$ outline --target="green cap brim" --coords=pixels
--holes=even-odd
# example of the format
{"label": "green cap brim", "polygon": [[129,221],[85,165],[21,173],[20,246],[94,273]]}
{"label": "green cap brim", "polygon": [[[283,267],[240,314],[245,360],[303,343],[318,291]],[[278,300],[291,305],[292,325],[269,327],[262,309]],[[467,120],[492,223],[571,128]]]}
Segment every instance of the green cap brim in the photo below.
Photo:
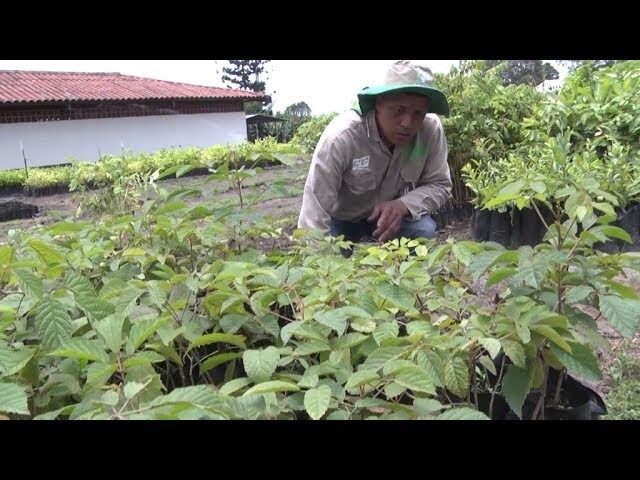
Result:
{"label": "green cap brim", "polygon": [[449,115],[449,107],[447,99],[443,92],[435,88],[427,87],[422,85],[410,84],[392,85],[373,87],[368,87],[362,90],[358,95],[358,99],[361,111],[364,116],[375,108],[376,98],[379,95],[385,93],[412,93],[428,97],[430,101],[429,112],[447,116]]}

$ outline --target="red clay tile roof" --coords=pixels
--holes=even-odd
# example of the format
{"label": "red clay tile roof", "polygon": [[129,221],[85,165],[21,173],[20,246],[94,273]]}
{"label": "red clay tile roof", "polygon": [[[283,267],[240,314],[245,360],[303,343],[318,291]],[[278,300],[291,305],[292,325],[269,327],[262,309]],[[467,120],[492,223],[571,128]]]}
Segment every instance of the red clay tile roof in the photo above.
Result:
{"label": "red clay tile roof", "polygon": [[72,101],[101,101],[167,99],[236,99],[244,101],[265,100],[269,98],[263,94],[232,89],[196,85],[111,73],[50,72],[40,71],[25,71],[12,70],[8,71],[0,71],[0,104]]}

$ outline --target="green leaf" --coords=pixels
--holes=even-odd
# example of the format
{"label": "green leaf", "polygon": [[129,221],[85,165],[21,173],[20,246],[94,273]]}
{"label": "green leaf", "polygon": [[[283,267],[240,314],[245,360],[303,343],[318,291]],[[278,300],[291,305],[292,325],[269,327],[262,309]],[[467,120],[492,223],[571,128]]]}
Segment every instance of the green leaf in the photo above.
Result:
{"label": "green leaf", "polygon": [[362,318],[355,318],[350,321],[350,327],[354,330],[358,332],[366,333],[370,333],[374,331],[377,325],[373,320],[366,319]]}
{"label": "green leaf", "polygon": [[136,382],[132,381],[125,384],[124,389],[124,394],[126,399],[132,399],[141,391],[146,387],[146,383]]}
{"label": "green leaf", "polygon": [[299,388],[313,388],[317,385],[319,381],[319,377],[317,374],[311,373],[307,370],[303,376],[298,383]]}
{"label": "green leaf", "polygon": [[534,368],[521,368],[514,365],[507,366],[507,371],[502,381],[502,392],[508,404],[518,417],[522,419],[522,408],[525,399],[530,390],[533,378]]}
{"label": "green leaf", "polygon": [[490,418],[483,413],[477,410],[467,407],[458,407],[446,411],[437,417],[437,420],[490,420]]}
{"label": "green leaf", "polygon": [[639,298],[637,293],[635,289],[631,287],[621,284],[612,280],[606,282],[608,287],[619,295],[619,296],[624,298],[637,300]]}
{"label": "green leaf", "polygon": [[68,416],[76,407],[76,405],[68,405],[63,407],[56,410],[50,411],[34,417],[33,420],[53,420],[57,419],[61,415]]}
{"label": "green leaf", "polygon": [[376,293],[389,302],[393,306],[401,309],[405,311],[414,310],[415,308],[415,299],[411,293],[406,288],[396,285],[388,283],[377,286]]}
{"label": "green leaf", "polygon": [[27,242],[32,249],[40,256],[45,263],[49,266],[65,263],[65,257],[55,249],[51,246],[45,243],[40,240],[34,238],[30,238]]}
{"label": "green leaf", "polygon": [[214,333],[210,334],[202,335],[193,340],[189,346],[187,350],[188,352],[194,348],[215,343],[228,343],[239,347],[246,350],[246,345],[244,342],[246,339],[246,337],[239,335],[234,335],[219,333]]}
{"label": "green leaf", "polygon": [[48,227],[48,231],[54,236],[66,233],[76,233],[84,230],[92,225],[85,222],[58,222]]}
{"label": "green leaf", "polygon": [[487,351],[492,359],[495,359],[501,349],[500,341],[494,338],[483,338],[478,341]]}
{"label": "green leaf", "polygon": [[603,225],[594,228],[590,231],[595,234],[595,230],[601,232],[610,238],[616,238],[627,242],[632,244],[632,240],[629,234],[624,230],[618,227],[611,225]]}
{"label": "green leaf", "polygon": [[126,368],[130,368],[137,365],[148,365],[161,362],[165,360],[163,356],[158,353],[154,351],[149,351],[145,350],[145,351],[138,352],[123,362],[122,363]]}
{"label": "green leaf", "polygon": [[312,389],[307,391],[304,396],[304,403],[305,409],[309,415],[314,420],[319,420],[326,412],[329,406],[331,399],[331,388],[327,385],[322,385],[317,388]]}
{"label": "green leaf", "polygon": [[220,393],[227,395],[230,395],[240,389],[252,383],[251,379],[244,377],[242,378],[238,378],[230,381],[224,384],[220,389]]}
{"label": "green leaf", "polygon": [[147,343],[145,347],[148,349],[151,349],[161,354],[165,359],[170,360],[174,362],[179,365],[182,365],[182,361],[179,356],[173,348],[169,346],[165,345],[161,343]]}
{"label": "green leaf", "polygon": [[571,354],[552,345],[551,350],[555,355],[566,367],[569,372],[574,374],[579,377],[590,380],[602,380],[602,374],[599,367],[598,360],[589,347],[585,345],[577,343],[571,343]]}
{"label": "green leaf", "polygon": [[377,382],[380,378],[376,371],[377,370],[359,370],[355,372],[350,376],[345,385],[345,390],[349,390],[361,385],[370,384],[373,382]]}
{"label": "green leaf", "polygon": [[124,316],[117,314],[113,314],[93,324],[94,328],[103,339],[110,350],[115,353],[120,352],[123,340],[122,335],[122,330],[124,322]]}
{"label": "green leaf", "polygon": [[140,320],[132,325],[132,326],[127,339],[126,353],[130,355],[148,338],[158,330],[159,326],[166,322],[169,318],[163,318],[159,319],[150,319]]}
{"label": "green leaf", "polygon": [[509,357],[516,366],[524,368],[525,364],[525,353],[522,345],[516,341],[510,340],[501,340],[501,343],[507,357]]}
{"label": "green leaf", "polygon": [[600,309],[602,313],[615,329],[619,331],[622,335],[628,338],[632,338],[638,329],[640,322],[640,300],[624,299],[616,296],[608,295],[600,295],[599,300]]}
{"label": "green leaf", "polygon": [[612,215],[616,215],[616,213],[614,209],[610,204],[597,202],[592,202],[592,206],[596,209],[597,209],[603,212],[603,213],[607,213]]}
{"label": "green leaf", "polygon": [[2,245],[0,248],[0,267],[10,266],[13,262],[14,248],[9,245]]}
{"label": "green leaf", "polygon": [[27,270],[16,269],[15,274],[18,279],[18,283],[23,293],[24,293],[29,297],[33,297],[40,300],[43,296],[43,284],[42,280],[38,278],[31,272]]}
{"label": "green leaf", "polygon": [[328,344],[318,341],[313,340],[308,342],[302,343],[299,345],[293,353],[294,356],[305,356],[325,351],[330,351],[331,349]]}
{"label": "green leaf", "polygon": [[399,358],[406,352],[406,348],[402,347],[381,347],[371,353],[366,359],[361,368],[364,370],[377,370],[383,367],[384,365],[392,360]]}
{"label": "green leaf", "polygon": [[523,180],[518,180],[514,182],[503,187],[495,196],[485,203],[485,207],[488,209],[498,206],[509,201],[517,199],[520,195],[521,190],[525,186],[526,182]]}
{"label": "green leaf", "polygon": [[552,342],[557,345],[561,348],[571,354],[571,348],[565,339],[563,339],[557,331],[551,327],[547,325],[537,325],[530,328],[535,332],[550,340]]}
{"label": "green leaf", "polygon": [[487,370],[488,371],[494,375],[497,375],[497,373],[495,365],[488,356],[482,355],[479,359],[479,363],[484,366]]}
{"label": "green leaf", "polygon": [[417,418],[422,419],[430,417],[433,414],[441,411],[444,407],[440,402],[434,399],[428,398],[415,398],[413,405]]}
{"label": "green leaf", "polygon": [[0,412],[21,414],[22,415],[30,415],[27,402],[27,395],[23,387],[12,383],[0,383]]}
{"label": "green leaf", "polygon": [[97,362],[93,362],[87,368],[87,378],[85,386],[88,387],[98,388],[102,386],[110,379],[117,369],[117,364],[106,364]]}
{"label": "green leaf", "polygon": [[55,349],[61,347],[70,340],[73,327],[72,326],[71,319],[64,305],[51,297],[46,297],[41,300],[36,310],[35,321],[36,327],[41,335],[43,347],[47,350]]}
{"label": "green leaf", "polygon": [[582,301],[588,297],[591,292],[593,292],[593,288],[585,285],[582,285],[573,287],[566,291],[565,296],[565,301],[570,304],[578,303]]}
{"label": "green leaf", "polygon": [[332,349],[337,350],[341,350],[347,348],[351,348],[360,344],[367,340],[370,337],[361,333],[356,332],[352,332],[337,338],[332,339],[330,343]]}
{"label": "green leaf", "polygon": [[447,389],[459,397],[465,397],[469,386],[469,368],[465,361],[461,357],[456,356],[449,362],[445,364],[444,373],[445,371],[445,384]]}
{"label": "green leaf", "polygon": [[115,310],[114,306],[104,300],[101,299],[94,295],[79,295],[74,298],[76,298],[76,302],[85,313],[90,321],[101,320],[113,314]]}
{"label": "green leaf", "polygon": [[431,350],[420,350],[416,356],[416,363],[422,367],[426,371],[434,385],[440,387],[444,387],[446,379],[445,378],[444,363],[438,354]]}
{"label": "green leaf", "polygon": [[435,388],[431,380],[431,376],[422,368],[416,365],[405,367],[398,371],[395,376],[394,381],[399,384],[416,392],[421,392],[433,395],[435,395]]}
{"label": "green leaf", "polygon": [[493,262],[504,253],[500,250],[489,250],[491,251],[486,251],[473,256],[469,264],[469,268],[473,275],[474,282],[476,282],[493,263]]}
{"label": "green leaf", "polygon": [[179,404],[184,403],[195,406],[219,408],[226,406],[226,402],[223,396],[215,389],[211,387],[203,385],[194,386],[178,388],[166,395],[161,395],[152,400],[149,404],[150,408],[172,404]]}
{"label": "green leaf", "polygon": [[486,285],[486,288],[489,288],[505,279],[510,277],[517,273],[517,270],[513,268],[500,268],[492,272],[488,277]]}
{"label": "green leaf", "polygon": [[83,338],[76,337],[72,338],[61,347],[49,353],[48,356],[55,356],[73,358],[80,360],[85,360],[98,361],[104,363],[109,362],[109,358],[104,349],[104,344],[100,341],[94,340],[90,340]]}
{"label": "green leaf", "polygon": [[246,396],[274,392],[294,392],[300,390],[298,386],[292,383],[283,381],[279,381],[268,381],[260,383],[251,388],[245,392],[242,396]]}
{"label": "green leaf", "polygon": [[373,337],[378,345],[381,345],[383,340],[387,338],[396,338],[399,333],[399,327],[396,321],[388,321],[390,322],[383,323],[377,326],[373,333]]}
{"label": "green leaf", "polygon": [[456,243],[452,247],[452,251],[456,259],[466,266],[470,266],[474,254],[482,252],[482,247],[478,244],[474,242],[468,241],[461,241]]}
{"label": "green leaf", "polygon": [[341,308],[337,308],[339,309],[327,310],[322,312],[318,312],[313,315],[313,318],[318,322],[333,329],[337,332],[338,336],[342,335],[346,329],[347,324],[346,320],[348,316]]}
{"label": "green leaf", "polygon": [[128,248],[122,252],[122,257],[129,257],[142,256],[146,256],[146,252],[144,249],[140,248]]}
{"label": "green leaf", "polygon": [[96,293],[90,281],[84,276],[79,272],[69,270],[65,275],[65,285],[70,289],[71,289],[75,296],[95,297]]}
{"label": "green leaf", "polygon": [[0,343],[0,377],[10,376],[21,371],[33,357],[37,350],[26,347],[17,350],[13,350],[7,345]]}
{"label": "green leaf", "polygon": [[240,352],[228,352],[211,356],[202,362],[200,369],[200,373],[206,372],[222,364],[234,359],[241,358],[243,354]]}
{"label": "green leaf", "polygon": [[299,327],[303,324],[301,321],[293,321],[281,328],[280,335],[284,345],[286,345]]}
{"label": "green leaf", "polygon": [[276,369],[280,355],[277,348],[273,346],[270,346],[262,350],[246,350],[243,354],[243,362],[246,373],[254,382],[263,382],[271,378]]}

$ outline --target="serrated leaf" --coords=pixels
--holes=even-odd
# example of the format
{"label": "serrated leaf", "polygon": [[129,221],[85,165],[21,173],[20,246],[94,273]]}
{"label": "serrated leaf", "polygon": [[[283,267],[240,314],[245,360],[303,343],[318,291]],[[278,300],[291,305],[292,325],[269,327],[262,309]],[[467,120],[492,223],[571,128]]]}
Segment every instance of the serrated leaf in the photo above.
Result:
{"label": "serrated leaf", "polygon": [[242,378],[238,378],[230,381],[224,384],[220,389],[220,393],[227,395],[229,395],[246,386],[252,383],[251,379],[244,377]]}
{"label": "serrated leaf", "polygon": [[495,365],[488,356],[483,355],[478,360],[481,365],[485,367],[488,371],[494,375],[497,375],[497,373]]}
{"label": "serrated leaf", "polygon": [[120,352],[123,340],[122,335],[122,330],[124,322],[124,317],[119,314],[114,314],[94,323],[93,327],[103,339],[110,350],[115,353]]}
{"label": "serrated leaf", "polygon": [[61,347],[71,339],[71,333],[73,328],[70,317],[64,305],[51,297],[44,297],[38,305],[35,317],[35,324],[42,338],[42,345],[47,351]]}
{"label": "serrated leaf", "polygon": [[309,374],[307,370],[303,376],[298,383],[299,388],[313,388],[317,385],[319,381],[319,377],[318,375],[313,373]]}
{"label": "serrated leaf", "polygon": [[30,238],[27,242],[31,248],[35,251],[42,260],[49,266],[65,263],[65,257],[60,253],[52,246],[47,244],[40,240],[34,238]]}
{"label": "serrated leaf", "polygon": [[557,331],[553,328],[547,325],[539,325],[530,327],[532,330],[546,338],[558,346],[569,353],[571,353],[571,348],[565,339],[563,339]]}
{"label": "serrated leaf", "polygon": [[148,338],[156,332],[160,325],[166,322],[169,319],[162,318],[160,319],[151,319],[141,320],[133,324],[130,331],[127,339],[126,352],[130,355]]}
{"label": "serrated leaf", "polygon": [[429,375],[432,383],[438,387],[445,387],[445,378],[444,363],[438,354],[431,350],[420,350],[416,356],[416,363],[422,367]]}
{"label": "serrated leaf", "polygon": [[244,352],[242,357],[245,370],[248,376],[256,383],[270,379],[276,369],[280,355],[277,348],[273,346],[271,346],[261,350],[247,350]]}
{"label": "serrated leaf", "polygon": [[387,363],[402,356],[406,352],[406,348],[402,347],[381,347],[371,353],[366,359],[361,368],[364,370],[377,370],[383,367]]}
{"label": "serrated leaf", "polygon": [[473,275],[473,280],[475,283],[493,263],[493,262],[504,253],[500,250],[490,250],[478,254],[471,257],[469,268]]}
{"label": "serrated leaf", "polygon": [[187,350],[188,352],[194,348],[215,343],[226,343],[234,345],[246,350],[246,345],[244,342],[246,337],[239,335],[233,335],[221,333],[212,333],[210,334],[202,335],[194,339],[189,346]]}
{"label": "serrated leaf", "polygon": [[42,280],[38,278],[31,272],[27,270],[17,269],[14,272],[18,279],[18,283],[23,293],[24,293],[28,296],[36,298],[41,299],[43,295],[43,285]]}
{"label": "serrated leaf", "polygon": [[468,267],[470,266],[474,254],[480,253],[482,251],[482,247],[478,244],[474,242],[468,241],[462,241],[456,243],[452,245],[451,249],[455,257],[459,262]]}
{"label": "serrated leaf", "polygon": [[71,270],[68,270],[65,276],[65,285],[77,296],[96,296],[96,292],[91,283],[86,277],[79,272],[75,272]]}
{"label": "serrated leaf", "polygon": [[8,345],[0,344],[0,377],[13,375],[21,371],[33,357],[37,350],[26,347],[15,350],[10,349]]}
{"label": "serrated leaf", "polygon": [[34,417],[33,420],[53,420],[57,419],[61,415],[68,416],[72,412],[76,405],[68,405],[63,407],[56,410],[50,411]]}
{"label": "serrated leaf", "polygon": [[501,349],[500,341],[494,338],[480,338],[479,342],[487,351],[492,359],[495,359]]}
{"label": "serrated leaf", "polygon": [[501,340],[501,343],[506,355],[515,365],[519,367],[524,368],[525,364],[525,353],[523,347],[520,343],[510,340]]}
{"label": "serrated leaf", "polygon": [[85,386],[97,388],[103,386],[108,379],[117,371],[117,364],[108,364],[97,362],[93,362],[87,368],[87,378]]}
{"label": "serrated leaf", "polygon": [[203,385],[194,386],[178,388],[166,395],[161,395],[152,400],[149,404],[150,407],[154,407],[172,404],[183,403],[195,406],[217,408],[226,406],[226,402],[222,394],[215,389],[211,387]]}
{"label": "serrated leaf", "polygon": [[507,366],[507,371],[502,381],[502,392],[508,404],[518,417],[522,419],[522,408],[525,399],[530,390],[534,372],[534,368],[521,368],[514,365]]}
{"label": "serrated leaf", "polygon": [[432,413],[440,412],[444,407],[440,402],[434,399],[428,398],[415,398],[413,406],[416,414],[417,418],[425,418],[430,417]]}
{"label": "serrated leaf", "polygon": [[241,358],[243,354],[240,352],[228,352],[211,356],[202,362],[200,369],[200,373],[206,372],[222,364],[234,359]]}
{"label": "serrated leaf", "polygon": [[0,383],[0,412],[20,414],[23,415],[30,415],[27,402],[27,395],[24,388],[16,384],[10,383]]}
{"label": "serrated leaf", "polygon": [[373,332],[373,336],[377,344],[381,345],[382,341],[387,338],[396,338],[399,334],[399,327],[396,321],[391,321],[379,324]]}
{"label": "serrated leaf", "polygon": [[446,411],[438,416],[436,420],[491,420],[488,416],[481,412],[468,407],[458,407]]}
{"label": "serrated leaf", "polygon": [[486,288],[489,288],[505,279],[510,277],[514,275],[517,271],[516,269],[512,268],[499,268],[492,272],[488,277],[486,285]]}
{"label": "serrated leaf", "polygon": [[337,308],[339,309],[327,310],[322,312],[318,312],[313,315],[314,320],[321,324],[333,329],[337,332],[338,336],[342,335],[346,329],[348,316],[346,312],[344,312],[342,308]]}
{"label": "serrated leaf", "polygon": [[624,230],[618,227],[611,225],[604,225],[593,228],[591,231],[591,233],[601,232],[609,238],[616,238],[627,242],[632,243],[631,236]]}
{"label": "serrated leaf", "polygon": [[165,359],[170,360],[182,366],[182,361],[179,356],[173,348],[169,346],[165,345],[161,343],[147,343],[146,348],[156,351],[162,355]]}
{"label": "serrated leaf", "polygon": [[101,341],[85,339],[86,338],[73,337],[61,347],[49,353],[48,356],[56,356],[70,358],[74,358],[78,360],[88,360],[106,363],[110,360],[104,349],[104,345]]}
{"label": "serrated leaf", "polygon": [[593,292],[593,288],[585,285],[581,285],[570,288],[566,291],[565,296],[565,301],[570,304],[578,303],[582,301],[588,297],[591,292]]}
{"label": "serrated leaf", "polygon": [[377,325],[373,320],[366,319],[362,318],[355,318],[350,320],[350,327],[354,330],[358,332],[366,333],[370,333],[374,331]]}
{"label": "serrated leaf", "polygon": [[145,383],[137,382],[132,381],[125,384],[123,389],[124,393],[126,399],[132,399],[141,391],[147,386]]}
{"label": "serrated leaf", "polygon": [[605,318],[609,321],[612,326],[623,335],[628,338],[634,337],[640,323],[640,300],[624,299],[616,296],[608,295],[601,295],[599,301],[600,309]]}
{"label": "serrated leaf", "polygon": [[90,295],[79,295],[75,297],[77,305],[84,311],[90,321],[101,320],[115,313],[115,309],[114,306],[96,296]]}
{"label": "serrated leaf", "polygon": [[636,300],[639,298],[637,293],[635,289],[629,286],[621,284],[612,280],[607,281],[607,286],[612,290],[617,293],[620,297],[628,299],[632,299]]}
{"label": "serrated leaf", "polygon": [[435,387],[431,381],[430,375],[422,368],[416,365],[412,365],[403,368],[397,372],[394,378],[395,382],[415,392],[421,392],[433,395],[435,395]]}
{"label": "serrated leaf", "polygon": [[275,392],[294,392],[300,390],[298,386],[294,384],[289,382],[281,381],[275,380],[277,381],[268,381],[260,383],[251,388],[245,392],[242,396],[246,396],[260,394]]}
{"label": "serrated leaf", "polygon": [[122,363],[126,368],[130,368],[137,365],[149,365],[154,363],[158,363],[164,361],[165,359],[162,355],[154,351],[148,351],[144,351],[138,352],[123,362]]}
{"label": "serrated leaf", "polygon": [[280,335],[284,346],[288,343],[290,339],[299,327],[301,326],[302,322],[300,321],[293,321],[284,326],[280,331]]}
{"label": "serrated leaf", "polygon": [[313,354],[325,351],[329,351],[331,350],[330,346],[325,343],[313,340],[312,341],[306,342],[299,345],[294,352],[293,355],[298,356],[304,356]]}
{"label": "serrated leaf", "polygon": [[146,251],[144,249],[140,248],[128,248],[122,252],[122,257],[127,257],[144,256],[146,255]]}
{"label": "serrated leaf", "polygon": [[448,390],[460,397],[465,397],[469,386],[469,368],[463,359],[457,356],[445,364],[444,370],[445,376],[445,385]]}
{"label": "serrated leaf", "polygon": [[602,380],[602,374],[599,367],[598,360],[589,347],[585,345],[577,343],[571,343],[571,354],[552,345],[551,350],[558,360],[564,364],[569,372],[574,374],[579,377],[589,380]]}
{"label": "serrated leaf", "polygon": [[329,406],[331,399],[331,390],[329,386],[325,385],[320,385],[319,387],[307,391],[304,396],[304,406],[306,411],[313,420],[319,420],[326,412]]}
{"label": "serrated leaf", "polygon": [[375,370],[368,370],[359,370],[355,372],[350,376],[345,385],[345,390],[349,390],[358,386],[368,384],[379,381],[380,377]]}
{"label": "serrated leaf", "polygon": [[355,332],[351,332],[340,337],[332,339],[330,343],[332,348],[335,350],[341,350],[347,348],[351,348],[360,344],[367,340],[370,337],[361,333]]}
{"label": "serrated leaf", "polygon": [[393,306],[401,309],[405,311],[414,310],[415,308],[415,299],[409,290],[403,287],[389,283],[385,283],[376,287],[376,293],[379,295]]}

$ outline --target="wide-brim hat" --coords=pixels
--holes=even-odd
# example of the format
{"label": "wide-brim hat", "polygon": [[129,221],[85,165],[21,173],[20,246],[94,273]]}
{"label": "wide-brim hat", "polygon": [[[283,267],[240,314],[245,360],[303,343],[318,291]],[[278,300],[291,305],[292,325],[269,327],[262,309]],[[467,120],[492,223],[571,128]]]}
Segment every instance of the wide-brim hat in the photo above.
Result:
{"label": "wide-brim hat", "polygon": [[399,93],[411,93],[425,96],[429,98],[429,112],[449,116],[449,105],[445,94],[435,87],[434,76],[429,68],[405,60],[393,63],[387,72],[382,84],[371,87],[366,87],[357,95],[361,113],[365,115],[375,108],[376,97],[381,94],[394,92]]}

